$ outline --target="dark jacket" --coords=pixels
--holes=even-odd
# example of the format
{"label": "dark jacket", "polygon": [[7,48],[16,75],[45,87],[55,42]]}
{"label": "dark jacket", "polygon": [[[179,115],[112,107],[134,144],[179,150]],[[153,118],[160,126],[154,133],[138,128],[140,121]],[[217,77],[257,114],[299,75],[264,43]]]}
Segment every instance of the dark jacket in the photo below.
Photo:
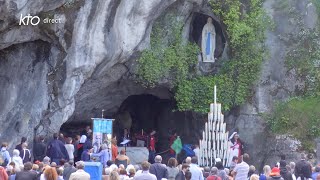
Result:
{"label": "dark jacket", "polygon": [[278,176],[272,176],[266,179],[269,180],[284,180],[280,175]]}
{"label": "dark jacket", "polygon": [[157,178],[157,180],[161,180],[162,178],[166,178],[167,180],[168,176],[168,172],[167,169],[163,164],[159,163],[155,163],[151,165],[149,171],[150,173],[155,175]]}
{"label": "dark jacket", "polygon": [[64,159],[68,161],[69,160],[69,156],[66,149],[64,145],[60,140],[56,139],[52,141],[48,144],[47,149],[47,155],[52,159],[50,160],[55,159]]}
{"label": "dark jacket", "polygon": [[20,171],[22,172],[17,172],[16,175],[15,179],[18,180],[36,180],[37,178],[37,174],[35,172],[29,171]]}
{"label": "dark jacket", "polygon": [[304,178],[302,177],[307,178],[311,178],[312,173],[311,168],[311,166],[309,162],[305,160],[300,160],[300,161],[296,163],[295,170],[295,175],[297,179],[299,177]]}
{"label": "dark jacket", "polygon": [[185,176],[183,172],[181,170],[177,175],[175,179],[176,180],[185,180]]}
{"label": "dark jacket", "polygon": [[29,149],[24,149],[20,151],[20,157],[22,158],[23,162],[23,163],[30,162],[31,162],[31,153]]}
{"label": "dark jacket", "polygon": [[87,162],[85,161],[90,161],[90,155],[88,154],[88,150],[87,149],[83,151],[81,156],[81,160]]}
{"label": "dark jacket", "polygon": [[39,142],[37,143],[36,143],[33,149],[33,153],[35,161],[36,160],[43,161],[43,159],[46,155],[46,144],[43,142]]}
{"label": "dark jacket", "polygon": [[16,145],[15,149],[19,150],[20,152],[22,149],[22,144],[17,144],[19,145]]}

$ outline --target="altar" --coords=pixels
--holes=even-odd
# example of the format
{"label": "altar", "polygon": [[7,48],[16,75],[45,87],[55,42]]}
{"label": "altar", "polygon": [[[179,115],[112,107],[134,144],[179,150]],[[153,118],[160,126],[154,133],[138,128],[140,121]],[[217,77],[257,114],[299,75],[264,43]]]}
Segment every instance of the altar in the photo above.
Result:
{"label": "altar", "polygon": [[[130,159],[130,164],[136,165],[134,164],[140,164],[144,161],[148,161],[149,153],[148,149],[145,147],[126,147],[126,154]],[[125,147],[118,147],[118,155],[122,149],[125,149]]]}

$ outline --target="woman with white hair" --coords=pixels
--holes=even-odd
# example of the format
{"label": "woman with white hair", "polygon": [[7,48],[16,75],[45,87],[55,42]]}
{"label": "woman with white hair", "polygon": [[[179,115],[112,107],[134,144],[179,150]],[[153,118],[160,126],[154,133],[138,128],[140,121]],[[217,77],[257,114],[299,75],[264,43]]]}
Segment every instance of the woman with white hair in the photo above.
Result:
{"label": "woman with white hair", "polygon": [[107,165],[107,161],[111,160],[112,159],[111,156],[111,152],[107,145],[106,144],[102,144],[101,148],[102,150],[98,153],[89,154],[93,157],[99,157],[100,161],[103,165],[104,169]]}
{"label": "woman with white hair", "polygon": [[270,176],[271,171],[271,167],[269,165],[265,165],[263,168],[263,174],[260,175],[260,180],[267,180]]}
{"label": "woman with white hair", "polygon": [[15,167],[20,168],[22,165],[23,167],[23,161],[21,157],[20,156],[20,151],[16,149],[13,150],[13,155],[11,161],[15,163]]}

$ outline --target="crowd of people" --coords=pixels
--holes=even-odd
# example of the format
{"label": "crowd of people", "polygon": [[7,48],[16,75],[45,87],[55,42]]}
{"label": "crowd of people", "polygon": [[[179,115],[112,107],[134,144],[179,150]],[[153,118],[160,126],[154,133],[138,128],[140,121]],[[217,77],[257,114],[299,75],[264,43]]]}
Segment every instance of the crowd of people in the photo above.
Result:
{"label": "crowd of people", "polygon": [[265,165],[262,173],[258,173],[255,167],[249,164],[249,155],[245,153],[243,155],[233,156],[231,164],[224,168],[222,159],[216,158],[214,167],[200,167],[198,164],[197,152],[198,148],[194,148],[195,156],[186,158],[179,164],[176,158],[171,156],[167,163],[164,163],[160,155],[156,155],[152,161],[145,161],[140,164],[131,164],[130,159],[126,154],[125,150],[121,150],[118,155],[117,139],[113,137],[111,147],[103,143],[98,153],[93,153],[91,138],[91,131],[89,126],[79,135],[74,139],[68,137],[64,137],[63,134],[54,134],[52,140],[45,144],[44,137],[39,137],[33,147],[33,152],[28,149],[27,138],[23,137],[20,142],[10,154],[7,143],[2,143],[0,155],[0,180],[84,180],[90,179],[90,174],[85,171],[85,162],[94,160],[96,157],[100,161],[103,167],[102,180],[127,180],[131,179],[138,180],[235,180],[320,180],[320,166],[313,167],[306,159],[305,154],[301,154],[301,159],[297,162],[286,162],[285,156],[282,156],[280,161],[271,166]]}

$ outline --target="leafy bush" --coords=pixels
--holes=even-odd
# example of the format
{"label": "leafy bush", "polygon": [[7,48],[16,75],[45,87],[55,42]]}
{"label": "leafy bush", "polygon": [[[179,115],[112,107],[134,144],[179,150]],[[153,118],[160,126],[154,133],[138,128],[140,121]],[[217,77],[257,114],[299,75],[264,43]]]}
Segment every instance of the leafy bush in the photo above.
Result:
{"label": "leafy bush", "polygon": [[313,139],[320,136],[320,129],[318,128],[320,121],[320,113],[319,109],[320,103],[320,96],[309,96],[311,97],[298,98],[294,98],[289,100],[285,102],[281,102],[277,104],[273,115],[269,117],[268,122],[267,120],[269,126],[273,133],[282,134],[290,134],[301,141],[303,144],[303,146],[309,150],[310,144],[313,144]]}

